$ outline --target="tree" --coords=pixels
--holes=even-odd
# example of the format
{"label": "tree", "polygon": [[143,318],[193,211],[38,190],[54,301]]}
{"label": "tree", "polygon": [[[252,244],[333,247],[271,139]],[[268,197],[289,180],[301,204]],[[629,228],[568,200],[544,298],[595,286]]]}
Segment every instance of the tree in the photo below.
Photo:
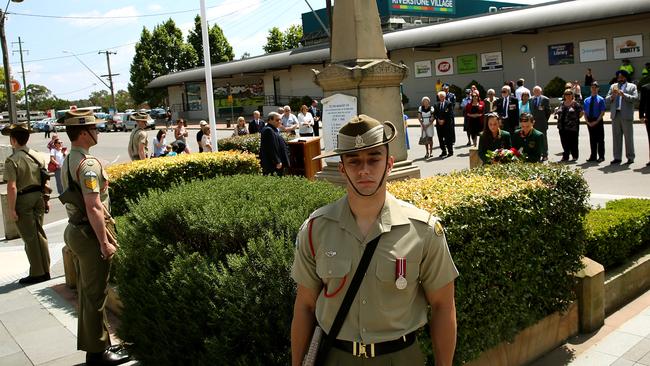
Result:
{"label": "tree", "polygon": [[116,103],[118,111],[123,111],[127,109],[134,108],[136,106],[128,91],[124,90],[118,90],[115,95],[116,101]]}
{"label": "tree", "polygon": [[280,31],[278,27],[274,27],[269,30],[269,34],[267,37],[267,44],[262,47],[266,53],[270,53],[284,50],[285,40],[284,34]]}
{"label": "tree", "polygon": [[284,36],[285,40],[284,45],[285,49],[294,49],[299,47],[303,36],[303,29],[301,25],[292,25],[284,32]]}
{"label": "tree", "polygon": [[27,90],[29,100],[30,110],[43,110],[44,102],[51,100],[52,95],[51,91],[46,87],[42,85],[36,84],[29,84],[26,89],[21,89],[16,95],[16,101],[22,101],[22,103],[18,103],[18,107],[23,110],[26,106],[24,102],[25,90]]}
{"label": "tree", "polygon": [[184,42],[181,30],[177,27],[172,19],[168,19],[167,21],[155,27],[152,33],[144,27],[142,31],[140,40],[136,45],[136,50],[130,71],[131,76],[128,88],[130,94],[136,104],[163,105],[166,93],[164,89],[148,89],[147,86],[154,78],[198,66],[198,55],[192,46]]}
{"label": "tree", "polygon": [[282,33],[278,27],[271,28],[267,37],[267,44],[263,48],[267,54],[269,53],[297,48],[300,46],[300,42],[303,36],[303,30],[301,25],[292,25],[283,32]]}
{"label": "tree", "polygon": [[101,106],[103,110],[108,110],[111,106],[111,101],[110,94],[107,90],[103,89],[98,91],[94,91],[89,95],[88,100],[95,106]]}
{"label": "tree", "polygon": [[244,52],[241,57],[240,59],[243,60],[249,58],[250,58],[250,53],[248,52]]}
{"label": "tree", "polygon": [[[212,64],[227,62],[233,60],[235,56],[232,47],[229,43],[222,30],[217,24],[213,24],[208,30],[209,43],[210,49],[210,59]],[[198,55],[198,65],[200,66],[204,65],[203,56],[203,47],[202,36],[201,19],[198,14],[195,18],[195,25],[194,29],[190,30],[186,41],[191,45]]]}

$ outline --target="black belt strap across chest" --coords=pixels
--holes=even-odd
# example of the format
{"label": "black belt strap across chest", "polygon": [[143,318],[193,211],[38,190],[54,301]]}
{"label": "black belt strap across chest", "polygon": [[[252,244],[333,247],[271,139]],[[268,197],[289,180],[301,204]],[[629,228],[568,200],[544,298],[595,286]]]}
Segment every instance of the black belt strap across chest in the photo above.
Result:
{"label": "black belt strap across chest", "polygon": [[334,344],[353,301],[358,291],[362,281],[367,271],[370,262],[379,242],[381,234],[367,244],[349,287],[334,320],[331,328],[321,344],[315,363],[316,366],[323,365],[327,355]]}

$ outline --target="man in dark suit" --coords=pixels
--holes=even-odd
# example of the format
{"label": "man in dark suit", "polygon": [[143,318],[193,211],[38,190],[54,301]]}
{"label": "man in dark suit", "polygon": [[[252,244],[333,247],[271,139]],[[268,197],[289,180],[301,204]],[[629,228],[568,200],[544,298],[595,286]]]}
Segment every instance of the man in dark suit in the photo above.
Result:
{"label": "man in dark suit", "polygon": [[318,101],[316,100],[312,100],[312,103],[309,109],[309,111],[312,115],[314,119],[314,123],[313,128],[314,132],[314,136],[319,136],[319,128],[321,117],[321,112],[318,107]]}
{"label": "man in dark suit", "polygon": [[[639,117],[640,121],[644,122],[648,136],[648,140],[650,145],[650,83],[641,86],[639,113]],[[645,165],[650,167],[650,161]]]}
{"label": "man in dark suit", "polygon": [[535,126],[535,129],[541,132],[544,136],[544,151],[542,155],[542,160],[547,160],[548,156],[548,140],[547,136],[548,128],[548,121],[552,112],[550,106],[550,99],[542,94],[543,90],[540,86],[535,86],[533,89],[533,96],[531,101],[532,105],[531,108]]}
{"label": "man in dark suit", "polygon": [[268,117],[267,122],[261,133],[260,157],[262,170],[264,175],[270,175],[275,174],[279,176],[283,175],[284,171],[289,165],[288,149],[286,144],[278,129],[282,123],[280,114],[276,112],[271,112]]}
{"label": "man in dark suit", "polygon": [[446,100],[446,93],[442,90],[438,95],[439,102],[434,107],[434,117],[436,121],[436,130],[437,130],[440,147],[442,151],[439,157],[453,156],[453,145],[455,142],[454,120],[453,109],[453,104]]}
{"label": "man in dark suit", "polygon": [[265,122],[261,119],[260,112],[256,110],[256,111],[253,112],[253,118],[249,123],[249,128],[248,126],[249,134],[261,133],[262,129],[264,128]]}
{"label": "man in dark suit", "polygon": [[509,86],[504,85],[501,92],[503,96],[497,100],[497,112],[501,118],[503,125],[503,129],[507,131],[512,135],[519,124],[519,111],[518,102],[517,98],[511,95],[511,91]]}

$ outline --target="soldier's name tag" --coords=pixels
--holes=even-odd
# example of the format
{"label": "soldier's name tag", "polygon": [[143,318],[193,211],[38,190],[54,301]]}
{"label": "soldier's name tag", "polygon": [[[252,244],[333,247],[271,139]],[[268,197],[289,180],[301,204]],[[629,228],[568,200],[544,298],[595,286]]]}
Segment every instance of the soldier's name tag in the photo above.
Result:
{"label": "soldier's name tag", "polygon": [[406,273],[406,258],[397,258],[396,261],[396,276],[397,278],[395,282],[396,287],[398,290],[402,290],[406,288],[408,284],[408,283],[405,277]]}

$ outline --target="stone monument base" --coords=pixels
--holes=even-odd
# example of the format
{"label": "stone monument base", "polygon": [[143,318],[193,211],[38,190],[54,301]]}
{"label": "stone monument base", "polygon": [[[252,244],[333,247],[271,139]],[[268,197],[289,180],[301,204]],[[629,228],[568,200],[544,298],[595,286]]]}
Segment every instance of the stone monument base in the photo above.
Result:
{"label": "stone monument base", "polygon": [[[387,181],[402,180],[421,177],[420,168],[412,164],[412,161],[406,160],[407,161],[396,162],[394,165],[392,170],[387,179]],[[338,163],[326,162],[326,164],[322,170],[316,174],[315,178],[319,180],[324,180],[337,185],[345,186],[347,182],[344,177],[342,177],[338,170]]]}

